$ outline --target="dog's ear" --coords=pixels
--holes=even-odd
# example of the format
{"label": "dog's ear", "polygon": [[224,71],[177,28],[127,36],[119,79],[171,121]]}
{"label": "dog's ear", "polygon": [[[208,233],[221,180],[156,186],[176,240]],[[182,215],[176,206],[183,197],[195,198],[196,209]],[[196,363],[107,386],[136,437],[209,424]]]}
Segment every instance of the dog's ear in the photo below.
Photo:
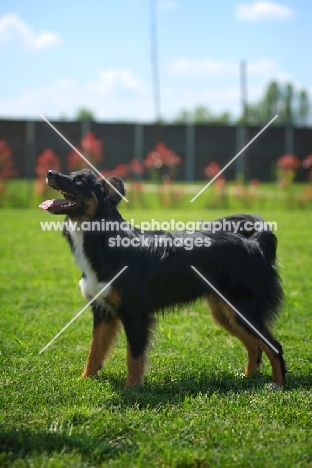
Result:
{"label": "dog's ear", "polygon": [[114,202],[116,204],[118,204],[122,198],[123,195],[124,197],[126,192],[125,190],[123,182],[121,178],[116,176],[112,176],[106,178],[101,181],[101,187],[102,191],[104,191],[110,200]]}

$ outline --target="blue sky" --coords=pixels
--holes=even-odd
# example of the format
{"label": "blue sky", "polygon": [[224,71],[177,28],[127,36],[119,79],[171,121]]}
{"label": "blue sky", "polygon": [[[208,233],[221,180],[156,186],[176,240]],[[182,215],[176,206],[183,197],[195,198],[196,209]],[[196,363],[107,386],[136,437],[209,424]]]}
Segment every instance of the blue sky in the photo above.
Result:
{"label": "blue sky", "polygon": [[[58,118],[62,115],[72,118],[81,106],[90,108],[99,120],[127,120],[150,121],[154,116],[151,62],[149,0],[63,0],[3,0],[0,4],[0,116],[13,118],[26,117],[39,117],[40,112],[49,118]],[[171,119],[183,108],[191,109],[197,105],[205,105],[215,112],[229,111],[236,115],[240,111],[239,64],[241,60],[247,60],[248,80],[248,100],[252,102],[260,98],[269,80],[276,79],[284,83],[290,81],[299,89],[303,87],[312,95],[311,57],[312,31],[312,3],[308,0],[247,1],[231,0],[223,1],[205,0],[158,0],[157,11],[161,105],[163,117]]]}

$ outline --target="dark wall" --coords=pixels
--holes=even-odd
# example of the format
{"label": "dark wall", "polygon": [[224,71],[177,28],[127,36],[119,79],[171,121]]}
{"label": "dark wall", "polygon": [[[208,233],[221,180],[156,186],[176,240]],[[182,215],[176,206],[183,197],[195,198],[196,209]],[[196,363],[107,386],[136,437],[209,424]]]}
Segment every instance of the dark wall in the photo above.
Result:
{"label": "dark wall", "polygon": [[[183,159],[183,163],[177,167],[177,180],[204,179],[203,168],[213,161],[217,162],[223,168],[238,152],[249,141],[260,131],[260,127],[248,127],[242,140],[242,129],[235,126],[218,126],[198,125],[191,127],[184,125],[169,125],[157,126],[149,124],[83,122],[52,121],[53,125],[75,146],[78,146],[81,138],[87,131],[91,131],[103,141],[104,163],[99,169],[113,169],[117,164],[129,162],[135,157],[142,161],[148,152],[152,150],[158,141],[163,141]],[[256,178],[262,181],[274,180],[277,159],[283,154],[292,152],[302,160],[312,152],[312,128],[298,128],[286,129],[282,127],[269,127],[252,143],[236,163],[230,165],[224,174],[227,180],[233,180],[243,157],[248,179]],[[35,177],[34,168],[37,157],[45,149],[53,149],[61,161],[63,171],[67,172],[67,156],[72,149],[45,121],[9,120],[0,120],[0,139],[4,139],[12,150],[12,156],[20,177]],[[299,170],[297,180],[307,180],[307,171]]]}

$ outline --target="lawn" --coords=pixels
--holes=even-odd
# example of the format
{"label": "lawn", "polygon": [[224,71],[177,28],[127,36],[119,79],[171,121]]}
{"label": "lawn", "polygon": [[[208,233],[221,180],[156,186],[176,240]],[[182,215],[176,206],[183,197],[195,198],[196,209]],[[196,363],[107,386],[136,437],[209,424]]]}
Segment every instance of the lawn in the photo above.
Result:
{"label": "lawn", "polygon": [[[92,323],[91,312],[86,310],[42,355],[37,353],[85,304],[77,285],[80,276],[65,241],[59,232],[41,232],[39,221],[52,220],[49,215],[38,210],[17,210],[1,209],[0,252],[1,259],[0,284],[0,466],[15,467],[88,467],[92,466],[205,468],[212,467],[312,467],[312,326],[311,303],[312,239],[312,213],[308,211],[260,211],[265,218],[278,224],[278,254],[286,297],[284,308],[275,328],[275,335],[283,345],[288,368],[287,384],[284,390],[275,392],[270,389],[271,370],[266,358],[260,374],[246,378],[241,377],[246,357],[241,343],[214,325],[202,301],[159,319],[150,353],[149,368],[142,388],[124,389],[126,373],[125,352],[125,336],[121,335],[111,357],[97,379],[80,380],[89,346]],[[213,219],[227,213],[218,211],[131,211],[128,206],[124,216],[137,222],[150,219],[192,221]]]}

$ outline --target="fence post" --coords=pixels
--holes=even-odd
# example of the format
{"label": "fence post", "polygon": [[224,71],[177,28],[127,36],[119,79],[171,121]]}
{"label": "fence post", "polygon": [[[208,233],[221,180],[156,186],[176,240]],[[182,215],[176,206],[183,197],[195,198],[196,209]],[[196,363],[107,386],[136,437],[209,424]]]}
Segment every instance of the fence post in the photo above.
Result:
{"label": "fence post", "polygon": [[25,157],[25,178],[33,178],[34,169],[36,157],[35,156],[36,149],[35,140],[35,121],[26,120],[26,126]]}
{"label": "fence post", "polygon": [[284,148],[285,155],[286,154],[293,154],[294,148],[294,137],[294,130],[293,125],[289,124],[286,124],[285,129]]}
{"label": "fence post", "polygon": [[185,155],[185,181],[194,181],[195,177],[195,170],[194,172],[195,164],[195,127],[193,122],[190,121],[186,123],[185,130],[185,144],[186,148]]}
{"label": "fence post", "polygon": [[89,131],[90,133],[91,127],[91,122],[90,120],[86,120],[81,122],[81,138],[83,138]]}
{"label": "fence post", "polygon": [[[136,123],[134,126],[134,158],[138,159],[139,163],[142,164],[143,162],[144,154],[143,156],[144,146],[144,129],[142,124]],[[141,179],[143,175],[139,174],[138,173],[138,178]]]}
{"label": "fence post", "polygon": [[[236,159],[235,164],[235,179],[241,182],[245,182],[245,152],[244,152]],[[237,125],[236,128],[236,155],[246,144],[245,140],[246,142],[245,135],[246,135],[245,126]]]}
{"label": "fence post", "polygon": [[[34,169],[36,161],[36,150],[35,131],[35,127],[36,123],[30,120],[26,120],[25,143],[25,170],[24,175],[25,179],[33,179],[34,177]],[[29,183],[25,180],[25,207],[31,206],[33,202],[34,190],[33,184]]]}

